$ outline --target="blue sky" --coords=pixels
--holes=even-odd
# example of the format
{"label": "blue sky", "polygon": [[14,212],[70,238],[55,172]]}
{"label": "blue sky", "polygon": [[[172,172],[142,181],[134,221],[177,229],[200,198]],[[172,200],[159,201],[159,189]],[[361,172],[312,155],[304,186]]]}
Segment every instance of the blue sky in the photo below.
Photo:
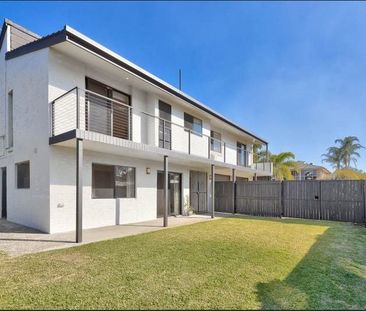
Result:
{"label": "blue sky", "polygon": [[[324,2],[320,3],[304,2],[229,2],[186,2],[166,3],[140,2],[134,3],[102,2],[81,3],[75,2],[36,3],[0,2],[0,17],[6,17],[42,35],[61,29],[65,23],[71,26],[172,84],[177,85],[179,67],[183,70],[183,90],[189,94],[269,141],[272,152],[293,151],[298,159],[320,164],[322,153],[338,138],[350,135],[358,136],[366,146],[366,3]],[[362,151],[357,167],[366,170],[366,152]]]}

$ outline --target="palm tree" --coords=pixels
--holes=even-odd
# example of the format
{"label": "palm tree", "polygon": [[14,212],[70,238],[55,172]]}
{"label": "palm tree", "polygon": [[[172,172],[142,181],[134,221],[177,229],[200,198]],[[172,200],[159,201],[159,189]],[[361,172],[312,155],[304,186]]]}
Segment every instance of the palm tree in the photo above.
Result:
{"label": "palm tree", "polygon": [[357,157],[360,157],[360,154],[358,152],[359,149],[364,148],[359,142],[358,138],[354,136],[348,136],[342,139],[335,139],[335,143],[340,145],[338,146],[332,146],[327,149],[327,153],[322,155],[325,158],[321,161],[328,163],[338,170],[342,168],[350,168],[352,161],[355,165],[357,161]]}
{"label": "palm tree", "polygon": [[342,139],[336,139],[335,142],[336,144],[340,144],[339,148],[341,153],[342,160],[345,168],[350,168],[351,166],[351,162],[352,162],[356,165],[357,160],[360,156],[360,155],[357,151],[362,148],[364,148],[359,142],[358,138],[354,136],[348,136]]}
{"label": "palm tree", "polygon": [[334,147],[330,147],[327,149],[327,153],[321,156],[325,158],[321,161],[324,162],[326,162],[330,164],[331,166],[337,170],[338,170],[341,168],[342,160],[341,149],[337,147],[333,146]]}
{"label": "palm tree", "polygon": [[253,162],[256,163],[268,162],[271,156],[271,152],[269,150],[268,152],[260,145],[253,145]]}
{"label": "palm tree", "polygon": [[271,162],[273,162],[273,174],[276,179],[281,180],[289,180],[293,179],[293,177],[291,173],[291,171],[295,169],[296,171],[298,165],[296,161],[294,161],[295,157],[295,155],[291,152],[283,152],[276,155],[271,155],[270,158]]}

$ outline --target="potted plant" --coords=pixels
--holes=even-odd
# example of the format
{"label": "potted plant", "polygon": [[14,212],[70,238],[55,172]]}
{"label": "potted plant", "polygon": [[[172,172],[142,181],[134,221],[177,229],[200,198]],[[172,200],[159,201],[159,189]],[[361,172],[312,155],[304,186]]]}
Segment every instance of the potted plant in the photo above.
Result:
{"label": "potted plant", "polygon": [[184,205],[184,215],[186,216],[190,216],[194,214],[193,208],[191,206],[189,200],[189,196],[187,195],[185,196]]}

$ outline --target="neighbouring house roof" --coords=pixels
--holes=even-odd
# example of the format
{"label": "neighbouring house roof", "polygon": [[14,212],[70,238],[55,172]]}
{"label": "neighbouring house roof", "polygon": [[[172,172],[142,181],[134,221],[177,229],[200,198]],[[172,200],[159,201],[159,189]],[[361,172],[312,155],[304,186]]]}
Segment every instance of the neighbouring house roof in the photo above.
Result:
{"label": "neighbouring house roof", "polygon": [[297,161],[297,169],[300,170],[321,170],[326,174],[331,174],[331,172],[329,170],[322,166],[311,164],[313,163],[307,163],[303,161]]}
{"label": "neighbouring house roof", "polygon": [[[181,99],[215,117],[244,133],[251,136],[263,144],[268,144],[268,142],[249,131],[220,114],[166,82],[157,77],[110,50],[101,45],[70,27],[66,25],[63,29],[49,35],[41,37],[34,41],[7,52],[5,56],[6,60],[12,59],[28,53],[52,46],[62,42],[70,42],[80,46],[106,59],[128,71],[160,88]],[[7,24],[14,23],[8,20],[5,20],[1,34],[6,30],[5,28]],[[0,36],[0,47],[3,38]]]}

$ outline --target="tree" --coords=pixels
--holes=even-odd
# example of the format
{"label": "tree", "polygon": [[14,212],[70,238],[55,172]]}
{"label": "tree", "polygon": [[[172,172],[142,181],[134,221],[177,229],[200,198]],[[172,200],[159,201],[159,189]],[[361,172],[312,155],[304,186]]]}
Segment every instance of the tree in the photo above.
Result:
{"label": "tree", "polygon": [[340,144],[340,147],[339,147],[343,164],[345,168],[350,168],[351,166],[351,162],[353,162],[356,166],[357,158],[361,157],[360,156],[358,152],[359,149],[364,148],[359,142],[358,138],[354,136],[348,136],[342,139],[336,139],[335,142],[336,144]]}
{"label": "tree", "polygon": [[331,179],[342,180],[366,180],[366,174],[362,172],[356,170],[352,168],[345,168],[337,170],[330,176]]}
{"label": "tree", "polygon": [[326,162],[330,164],[331,166],[337,170],[341,169],[342,162],[341,149],[337,147],[333,146],[334,147],[330,147],[327,149],[327,153],[322,155],[323,158],[322,162]]}
{"label": "tree", "polygon": [[359,142],[358,138],[354,136],[348,136],[342,139],[336,139],[334,143],[340,146],[332,146],[327,149],[327,153],[322,155],[325,158],[321,161],[329,163],[335,170],[339,170],[342,168],[351,168],[351,161],[356,165],[357,159],[360,155],[358,152],[359,149],[364,148]]}
{"label": "tree", "polygon": [[[253,162],[256,163],[268,162],[271,156],[271,152],[269,150],[268,153],[265,149],[264,150],[262,145],[253,145]],[[267,157],[268,156],[268,159]]]}
{"label": "tree", "polygon": [[291,152],[283,152],[276,155],[272,154],[270,157],[271,162],[273,162],[273,173],[274,177],[278,180],[289,180],[293,179],[293,177],[291,173],[292,170],[297,170],[298,165],[296,161],[294,161],[295,157],[295,155]]}

